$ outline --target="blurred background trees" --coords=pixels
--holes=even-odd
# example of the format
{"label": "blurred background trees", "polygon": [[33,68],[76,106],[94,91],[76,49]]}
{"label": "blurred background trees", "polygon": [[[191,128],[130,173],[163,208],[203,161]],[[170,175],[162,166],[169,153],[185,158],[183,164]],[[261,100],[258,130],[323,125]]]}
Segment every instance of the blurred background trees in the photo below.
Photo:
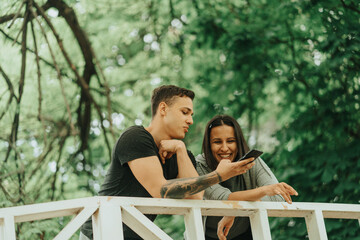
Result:
{"label": "blurred background trees", "polygon": [[[0,207],[10,206],[91,196],[97,193],[107,169],[113,144],[124,129],[132,124],[147,125],[150,121],[150,98],[152,89],[163,84],[175,84],[196,91],[194,124],[184,142],[196,154],[201,153],[202,136],[206,122],[213,116],[220,113],[234,116],[242,126],[250,145],[266,152],[264,159],[272,169],[280,181],[286,181],[296,188],[300,194],[294,201],[319,202],[359,203],[360,199],[360,113],[359,109],[360,63],[360,3],[354,0],[302,1],[239,0],[205,1],[150,0],[146,1],[20,0],[0,0]],[[271,219],[273,239],[306,239],[306,226],[302,219]],[[68,219],[59,219],[31,225],[17,225],[18,232],[26,233],[22,239],[50,239]],[[325,220],[329,239],[357,239],[360,233],[357,221]],[[176,239],[181,239],[183,226],[180,218],[163,216],[156,221]]]}

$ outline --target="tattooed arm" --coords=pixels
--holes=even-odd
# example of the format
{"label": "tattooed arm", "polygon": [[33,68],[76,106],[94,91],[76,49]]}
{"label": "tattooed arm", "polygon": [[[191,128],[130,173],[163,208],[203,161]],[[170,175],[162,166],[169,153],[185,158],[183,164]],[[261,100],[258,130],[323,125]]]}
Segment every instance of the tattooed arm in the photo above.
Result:
{"label": "tattooed arm", "polygon": [[131,170],[136,178],[144,187],[152,197],[163,198],[186,198],[200,192],[210,186],[240,174],[243,174],[246,170],[251,168],[255,163],[245,164],[253,159],[249,159],[238,162],[232,162],[229,160],[222,160],[219,164],[216,170],[206,175],[188,178],[182,178],[167,180],[163,177],[162,169],[159,160],[155,155],[150,157],[142,158],[134,160],[128,163]]}
{"label": "tattooed arm", "polygon": [[246,164],[254,159],[250,158],[239,162],[232,162],[229,160],[222,160],[218,165],[216,170],[208,174],[197,177],[192,178],[178,179],[169,180],[162,186],[160,191],[161,197],[166,198],[185,198],[189,196],[197,193],[213,185],[226,180],[237,175],[242,174],[252,167],[255,163]]}
{"label": "tattooed arm", "polygon": [[[194,166],[188,154],[185,144],[180,140],[161,140],[159,146],[159,154],[163,163],[165,163],[166,159],[176,153],[178,168],[178,172],[177,179],[181,180],[185,179],[189,179],[198,177],[199,175]],[[187,196],[186,199],[203,199],[204,191],[201,191]],[[176,182],[178,181],[173,181]]]}
{"label": "tattooed arm", "polygon": [[188,178],[168,180],[165,184],[161,187],[160,194],[162,198],[172,198],[181,199],[186,197],[190,195],[193,195],[207,188],[208,187],[213,185],[222,181],[221,176],[215,171],[214,171],[206,175],[203,175],[199,177]]}

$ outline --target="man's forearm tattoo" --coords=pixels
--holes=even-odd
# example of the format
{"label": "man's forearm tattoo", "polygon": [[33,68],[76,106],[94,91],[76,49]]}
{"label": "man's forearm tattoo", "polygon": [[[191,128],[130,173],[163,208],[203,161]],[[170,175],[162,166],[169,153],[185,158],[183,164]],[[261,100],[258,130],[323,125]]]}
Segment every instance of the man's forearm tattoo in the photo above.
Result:
{"label": "man's forearm tattoo", "polygon": [[220,175],[217,171],[213,171],[217,174],[219,181],[220,182],[222,182],[222,179]]}
{"label": "man's forearm tattoo", "polygon": [[162,186],[160,193],[162,198],[172,198],[181,199],[187,196],[195,194],[207,188],[208,187],[213,185],[222,181],[221,176],[215,171],[208,174],[197,177],[192,178],[176,179],[168,180],[167,183]]}

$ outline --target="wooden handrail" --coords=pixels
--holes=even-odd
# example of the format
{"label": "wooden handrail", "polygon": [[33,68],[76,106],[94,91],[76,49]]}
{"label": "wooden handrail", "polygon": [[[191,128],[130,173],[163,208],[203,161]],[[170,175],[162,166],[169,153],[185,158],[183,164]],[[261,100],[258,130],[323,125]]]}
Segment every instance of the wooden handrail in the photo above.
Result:
{"label": "wooden handrail", "polygon": [[33,221],[71,215],[76,215],[58,234],[54,239],[69,239],[91,215],[93,220],[94,239],[122,239],[122,221],[145,239],[171,239],[168,235],[147,218],[143,214],[159,214],[184,215],[186,234],[189,239],[204,240],[204,231],[202,223],[202,216],[249,216],[254,240],[260,239],[264,240],[271,239],[268,217],[300,217],[305,218],[308,231],[309,239],[326,240],[327,236],[323,218],[358,219],[360,225],[360,204],[309,203],[297,202],[290,204],[283,202],[258,202],[236,201],[194,200],[183,200],[148,198],[114,197],[100,197],[95,197],[76,199],[4,208],[0,209],[0,240],[16,240],[15,223]]}

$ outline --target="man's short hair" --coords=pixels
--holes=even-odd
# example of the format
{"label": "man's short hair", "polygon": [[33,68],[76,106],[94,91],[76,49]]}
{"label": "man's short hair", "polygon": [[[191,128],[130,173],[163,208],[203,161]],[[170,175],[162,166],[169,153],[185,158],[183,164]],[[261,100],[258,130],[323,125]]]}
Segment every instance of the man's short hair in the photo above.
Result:
{"label": "man's short hair", "polygon": [[171,105],[175,97],[184,97],[184,96],[188,97],[192,100],[194,99],[195,95],[193,91],[173,85],[163,85],[153,90],[152,99],[151,97],[152,111],[152,117],[156,116],[157,109],[159,105],[161,102],[165,102],[166,104]]}

